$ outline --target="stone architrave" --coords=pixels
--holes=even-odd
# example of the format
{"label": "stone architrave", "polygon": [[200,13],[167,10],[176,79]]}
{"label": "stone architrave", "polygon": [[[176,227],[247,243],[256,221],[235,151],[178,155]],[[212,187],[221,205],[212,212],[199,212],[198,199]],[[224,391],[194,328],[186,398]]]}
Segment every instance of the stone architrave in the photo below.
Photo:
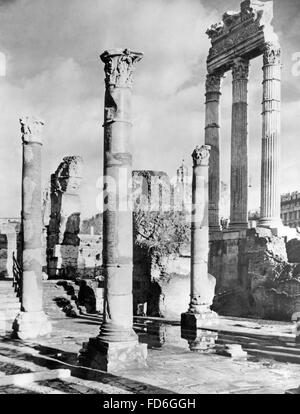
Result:
{"label": "stone architrave", "polygon": [[33,338],[51,333],[51,324],[43,310],[42,275],[42,216],[41,189],[41,156],[43,121],[34,118],[26,117],[20,118],[23,146],[23,165],[22,188],[22,284],[21,311],[17,316],[13,324],[14,335],[21,339]]}
{"label": "stone architrave", "polygon": [[278,228],[282,226],[280,215],[280,191],[279,187],[280,175],[280,124],[281,120],[280,116],[281,98],[281,50],[278,43],[266,43],[263,58],[264,63],[263,70],[263,110],[262,114],[263,118],[262,147],[261,180],[261,215],[259,225],[271,228]]}
{"label": "stone architrave", "polygon": [[241,58],[234,59],[232,70],[233,81],[232,122],[231,149],[231,188],[230,225],[230,230],[242,230],[248,228],[248,85],[249,61]]}
{"label": "stone architrave", "polygon": [[220,98],[221,94],[220,90],[221,86],[222,73],[216,72],[217,73],[208,74],[206,80],[206,99],[205,106],[206,104],[205,119],[205,144],[211,146],[211,152],[209,168],[209,230],[212,232],[219,232],[221,228],[220,225],[220,214],[219,210],[220,202],[220,128]]}
{"label": "stone architrave", "polygon": [[210,150],[210,146],[205,145],[201,146],[197,146],[192,154],[193,160],[192,202],[191,227],[191,274],[190,278],[191,284],[190,303],[188,311],[181,315],[181,325],[182,329],[194,329],[201,326],[202,321],[208,322],[217,320],[218,315],[210,309],[214,297],[216,281],[214,277],[208,274],[209,229],[208,224],[208,173]]}
{"label": "stone architrave", "polygon": [[92,367],[111,372],[129,367],[146,365],[147,348],[146,344],[139,344],[137,336],[133,329],[133,302],[132,291],[133,263],[132,259],[133,247],[131,195],[132,187],[132,156],[130,150],[131,133],[132,125],[131,119],[132,83],[132,76],[135,62],[141,60],[142,54],[127,50],[116,49],[105,52],[100,56],[105,65],[106,85],[104,123],[104,201],[103,224],[103,268],[105,275],[104,317],[99,336],[91,339],[84,345],[80,358],[82,362]]}

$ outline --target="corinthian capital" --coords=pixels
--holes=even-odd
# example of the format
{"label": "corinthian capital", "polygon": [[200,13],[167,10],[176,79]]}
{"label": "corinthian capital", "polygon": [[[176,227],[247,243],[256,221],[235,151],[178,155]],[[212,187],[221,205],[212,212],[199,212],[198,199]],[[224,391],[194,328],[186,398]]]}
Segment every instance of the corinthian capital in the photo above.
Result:
{"label": "corinthian capital", "polygon": [[209,161],[210,155],[211,146],[207,145],[204,145],[200,146],[196,146],[192,154],[193,161],[193,165],[196,166],[207,166],[209,165]]}
{"label": "corinthian capital", "polygon": [[246,59],[239,57],[241,58],[238,58],[234,59],[232,68],[232,72],[233,80],[247,80],[249,75],[249,61]]}
{"label": "corinthian capital", "polygon": [[269,64],[273,65],[282,63],[281,62],[281,49],[279,44],[277,43],[268,42],[265,44],[263,57],[264,65],[269,65]]}
{"label": "corinthian capital", "polygon": [[105,65],[104,69],[105,73],[105,82],[107,87],[111,86],[120,87],[132,87],[134,66],[134,63],[140,61],[143,55],[142,53],[134,52],[127,49],[123,50],[119,49],[105,51],[100,57]]}
{"label": "corinthian capital", "polygon": [[21,118],[20,119],[22,138],[23,142],[27,143],[30,142],[37,142],[41,144],[42,144],[42,135],[44,123],[45,122],[34,117],[25,116]]}
{"label": "corinthian capital", "polygon": [[223,76],[223,74],[217,73],[210,73],[212,74],[208,74],[206,78],[206,92],[214,92],[219,93],[220,91],[221,83],[221,79]]}

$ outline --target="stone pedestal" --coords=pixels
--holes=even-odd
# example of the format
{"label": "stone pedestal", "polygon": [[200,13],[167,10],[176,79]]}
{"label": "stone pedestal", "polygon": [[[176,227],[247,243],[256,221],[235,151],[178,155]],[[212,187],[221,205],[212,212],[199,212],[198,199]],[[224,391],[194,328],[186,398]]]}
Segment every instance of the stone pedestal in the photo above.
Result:
{"label": "stone pedestal", "polygon": [[219,136],[220,126],[219,122],[220,116],[220,97],[221,93],[220,91],[222,74],[218,73],[207,74],[206,85],[206,102],[205,125],[205,144],[211,146],[211,151],[209,169],[209,230],[212,232],[216,232],[220,231],[220,215],[219,211],[220,197],[220,146],[219,142],[220,138]]}
{"label": "stone pedestal", "polygon": [[92,368],[112,373],[116,373],[125,369],[143,368],[147,367],[146,358],[147,360],[147,344],[139,343],[137,339],[130,342],[120,342],[122,341],[114,342],[106,342],[98,337],[90,338],[89,342],[83,344],[83,348],[80,352],[79,363],[86,365]]}
{"label": "stone pedestal", "polygon": [[214,277],[208,274],[209,229],[208,226],[208,170],[210,150],[210,146],[204,145],[202,147],[197,146],[192,155],[193,159],[192,203],[191,226],[191,286],[190,303],[188,311],[181,315],[181,325],[182,329],[195,329],[201,325],[201,320],[216,320],[217,314],[211,311],[210,307],[213,301],[216,281]]}
{"label": "stone pedestal", "polygon": [[181,335],[182,338],[188,341],[189,348],[192,352],[207,353],[215,353],[216,342],[218,338],[218,334],[216,331],[212,331],[203,329],[193,329],[192,331],[188,331],[182,330]]}
{"label": "stone pedestal", "polygon": [[275,228],[282,225],[280,217],[280,194],[279,190],[280,172],[280,121],[281,93],[281,52],[279,44],[266,43],[264,52],[263,81],[263,110],[262,114],[263,118],[262,151],[261,178],[261,215],[259,225],[271,228]]}
{"label": "stone pedestal", "polygon": [[121,370],[137,363],[140,365],[142,360],[146,363],[146,352],[145,345],[138,344],[138,338],[133,329],[132,266],[133,245],[131,196],[132,188],[132,158],[130,150],[131,131],[132,125],[131,120],[132,80],[133,64],[142,58],[142,54],[118,49],[104,52],[100,57],[105,64],[106,83],[104,125],[104,167],[103,246],[103,269],[105,276],[104,309],[103,321],[98,338],[91,338],[89,344],[85,347],[86,361],[89,365],[96,365],[107,371]]}
{"label": "stone pedestal", "polygon": [[184,329],[193,331],[200,328],[211,326],[213,326],[219,323],[218,314],[209,309],[207,306],[203,306],[202,312],[200,308],[199,313],[197,313],[187,312],[182,314],[181,317],[181,325]]}
{"label": "stone pedestal", "polygon": [[42,132],[43,122],[38,120],[26,117],[20,120],[21,126],[23,145],[23,166],[22,189],[22,281],[21,312],[17,316],[13,324],[14,335],[21,339],[34,338],[40,335],[45,335],[51,333],[51,325],[46,316],[43,310],[42,277],[42,267],[43,263],[41,250],[42,244],[42,215],[41,192],[41,162]]}
{"label": "stone pedestal", "polygon": [[238,230],[248,228],[248,92],[247,87],[248,83],[249,61],[241,58],[234,59],[232,71],[233,81],[232,125],[231,144],[231,170],[230,211],[230,230]]}

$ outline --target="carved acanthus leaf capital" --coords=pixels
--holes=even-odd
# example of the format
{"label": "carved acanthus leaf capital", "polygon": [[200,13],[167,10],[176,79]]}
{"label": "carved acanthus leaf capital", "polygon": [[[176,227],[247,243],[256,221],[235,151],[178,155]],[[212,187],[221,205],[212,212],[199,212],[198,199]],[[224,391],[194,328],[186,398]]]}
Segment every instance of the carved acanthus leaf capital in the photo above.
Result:
{"label": "carved acanthus leaf capital", "polygon": [[264,65],[272,65],[281,64],[281,49],[279,44],[277,43],[270,42],[266,42],[264,47],[264,51],[263,58]]}
{"label": "carved acanthus leaf capital", "polygon": [[206,92],[214,92],[218,93],[220,92],[221,84],[221,80],[223,76],[223,74],[219,73],[211,73],[213,74],[208,74],[206,78]]}
{"label": "carved acanthus leaf capital", "polygon": [[249,62],[247,59],[241,58],[237,58],[233,60],[232,72],[233,80],[247,80],[249,75]]}
{"label": "carved acanthus leaf capital", "polygon": [[210,155],[211,146],[207,145],[204,145],[200,146],[196,146],[192,154],[193,161],[193,165],[196,166],[207,166],[209,165],[209,161]]}
{"label": "carved acanthus leaf capital", "polygon": [[20,118],[20,120],[22,137],[22,141],[26,143],[31,142],[36,142],[42,144],[42,136],[44,124],[44,121],[41,120],[34,117],[26,116],[24,116]]}
{"label": "carved acanthus leaf capital", "polygon": [[120,87],[125,87],[132,88],[133,79],[134,63],[140,61],[144,55],[141,53],[133,52],[127,49],[124,50],[112,50],[106,51],[100,56],[101,60],[105,63],[104,72],[105,70],[105,82],[107,87],[111,86]]}

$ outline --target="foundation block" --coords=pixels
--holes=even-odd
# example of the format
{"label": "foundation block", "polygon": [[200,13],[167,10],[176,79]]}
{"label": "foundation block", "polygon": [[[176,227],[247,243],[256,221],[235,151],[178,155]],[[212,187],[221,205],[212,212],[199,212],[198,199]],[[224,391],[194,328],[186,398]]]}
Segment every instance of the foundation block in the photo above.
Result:
{"label": "foundation block", "polygon": [[13,323],[13,336],[14,336],[20,339],[30,339],[50,334],[52,330],[52,326],[49,320],[47,315],[42,311],[40,312],[20,312],[17,316]]}
{"label": "foundation block", "polygon": [[115,373],[126,369],[147,368],[147,344],[142,344],[137,341],[123,342],[105,342],[97,337],[93,338],[90,338],[89,342],[84,343],[79,356],[79,363],[80,363],[91,368],[98,369],[106,372]]}
{"label": "foundation block", "polygon": [[182,329],[187,330],[194,330],[200,328],[204,328],[212,325],[213,326],[219,323],[218,314],[209,309],[205,312],[199,313],[186,312],[181,314],[181,325]]}

